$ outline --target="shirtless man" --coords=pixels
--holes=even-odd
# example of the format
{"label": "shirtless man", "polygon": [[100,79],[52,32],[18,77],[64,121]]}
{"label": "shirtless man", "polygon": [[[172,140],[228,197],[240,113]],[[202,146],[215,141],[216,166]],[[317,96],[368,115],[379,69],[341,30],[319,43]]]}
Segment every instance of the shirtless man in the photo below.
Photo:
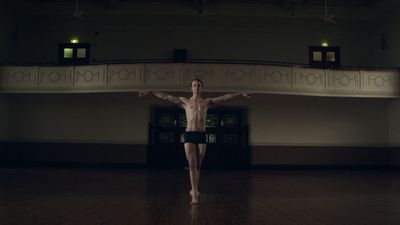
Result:
{"label": "shirtless man", "polygon": [[245,93],[236,93],[226,94],[218,97],[202,99],[201,94],[203,83],[200,79],[195,78],[191,83],[192,97],[190,98],[172,96],[166,93],[151,91],[139,91],[139,97],[145,96],[146,94],[151,93],[157,97],[179,105],[185,109],[187,122],[186,130],[184,138],[184,147],[187,160],[188,160],[191,185],[191,191],[189,192],[192,198],[191,204],[199,204],[199,193],[198,188],[201,164],[206,152],[206,141],[207,137],[206,132],[206,118],[208,107],[228,100],[237,96],[243,95],[241,96],[250,97]]}

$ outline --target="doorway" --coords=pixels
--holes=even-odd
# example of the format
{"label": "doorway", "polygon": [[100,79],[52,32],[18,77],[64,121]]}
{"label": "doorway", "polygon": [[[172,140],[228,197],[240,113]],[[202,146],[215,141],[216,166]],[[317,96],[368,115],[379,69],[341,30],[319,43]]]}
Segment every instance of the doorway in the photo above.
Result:
{"label": "doorway", "polygon": [[[208,109],[206,121],[207,141],[207,148],[205,157],[202,166],[203,168],[216,169],[240,169],[249,168],[250,164],[249,143],[249,130],[247,120],[247,109],[238,107],[216,107]],[[149,168],[182,168],[187,166],[183,144],[183,137],[186,127],[186,120],[185,111],[178,107],[154,107],[151,111],[151,121],[149,125],[149,147],[147,157],[147,164]]]}

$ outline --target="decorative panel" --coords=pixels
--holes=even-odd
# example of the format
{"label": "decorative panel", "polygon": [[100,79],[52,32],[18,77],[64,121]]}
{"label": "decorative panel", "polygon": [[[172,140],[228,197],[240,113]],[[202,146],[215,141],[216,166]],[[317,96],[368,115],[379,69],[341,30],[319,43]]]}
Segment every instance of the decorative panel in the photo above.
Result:
{"label": "decorative panel", "polygon": [[326,70],[327,76],[328,76],[327,89],[344,90],[359,91],[361,88],[360,76],[360,72],[358,71],[335,70],[334,70]]}
{"label": "decorative panel", "polygon": [[202,80],[204,82],[205,90],[211,90],[220,87],[221,81],[221,77],[220,75],[222,72],[223,67],[219,64],[183,64],[182,66],[183,70],[182,79],[182,86],[186,88],[187,87],[189,91],[191,82],[194,78],[198,78]]}
{"label": "decorative panel", "polygon": [[235,144],[239,143],[239,135],[236,133],[224,133],[223,136],[223,142],[227,144]]}
{"label": "decorative panel", "polygon": [[240,123],[239,118],[237,114],[224,114],[222,118],[221,125],[221,126],[228,127],[239,127],[240,125]]}
{"label": "decorative panel", "polygon": [[172,113],[161,113],[158,118],[159,118],[158,125],[158,126],[163,127],[175,127],[176,125],[175,115]]}
{"label": "decorative panel", "polygon": [[316,90],[320,90],[320,91],[325,89],[325,70],[316,69],[302,68],[294,68],[294,80],[293,85],[294,89],[300,90],[310,90],[314,91]]}
{"label": "decorative panel", "polygon": [[183,143],[185,142],[185,133],[180,133],[180,142]]}
{"label": "decorative panel", "polygon": [[75,67],[74,79],[75,81],[75,86],[80,87],[89,87],[104,86],[106,82],[107,73],[106,69],[107,65],[98,65],[96,66],[79,66]]}
{"label": "decorative panel", "polygon": [[255,86],[258,88],[266,89],[270,89],[274,90],[278,89],[285,90],[290,90],[292,87],[292,68],[290,67],[268,66],[257,66],[257,73]]}
{"label": "decorative panel", "polygon": [[183,112],[179,114],[179,119],[178,117],[179,121],[179,127],[186,127],[187,125],[187,123],[186,114]]}
{"label": "decorative panel", "polygon": [[207,142],[213,144],[213,143],[217,143],[217,134],[215,133],[208,133],[207,136]]}
{"label": "decorative panel", "polygon": [[206,119],[206,127],[214,127],[212,128],[218,127],[220,122],[219,119],[218,114],[216,113],[208,113]]}
{"label": "decorative panel", "polygon": [[142,73],[144,65],[142,64],[123,64],[121,65],[109,65],[108,68],[108,84],[112,86],[139,86],[143,84],[143,77]]}
{"label": "decorative panel", "polygon": [[174,143],[175,141],[174,133],[172,132],[160,132],[159,135],[159,142],[164,143]]}
{"label": "decorative panel", "polygon": [[250,88],[256,83],[256,66],[252,65],[231,65],[227,64],[225,65],[224,66],[224,72],[223,76],[224,86],[228,88],[229,89],[234,88],[238,89],[243,90]]}
{"label": "decorative panel", "polygon": [[6,88],[25,88],[23,87],[30,88],[35,87],[37,86],[38,78],[38,67],[30,67],[28,66],[24,67],[20,66],[22,67],[2,67],[0,68],[1,82],[1,86],[5,87]]}
{"label": "decorative panel", "polygon": [[395,71],[361,71],[361,74],[363,79],[362,86],[363,84],[363,89],[370,91],[374,91],[383,92],[393,93],[398,92],[399,84],[399,74]]}
{"label": "decorative panel", "polygon": [[67,67],[40,67],[39,70],[39,86],[46,87],[67,87],[72,88],[73,86],[73,78],[74,68],[73,66],[69,66]]}
{"label": "decorative panel", "polygon": [[143,80],[146,87],[159,88],[183,88],[180,82],[180,78],[182,71],[182,64],[145,64],[144,69]]}

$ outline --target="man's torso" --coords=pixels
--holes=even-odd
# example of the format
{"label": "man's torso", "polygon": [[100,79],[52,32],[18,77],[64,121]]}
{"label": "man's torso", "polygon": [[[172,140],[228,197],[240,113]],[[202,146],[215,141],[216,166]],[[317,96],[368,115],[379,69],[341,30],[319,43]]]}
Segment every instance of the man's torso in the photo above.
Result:
{"label": "man's torso", "polygon": [[183,107],[185,110],[186,114],[187,124],[186,131],[205,131],[205,125],[208,107],[209,103],[203,99],[201,98],[191,98],[189,99],[185,98],[181,98],[183,102],[184,102]]}

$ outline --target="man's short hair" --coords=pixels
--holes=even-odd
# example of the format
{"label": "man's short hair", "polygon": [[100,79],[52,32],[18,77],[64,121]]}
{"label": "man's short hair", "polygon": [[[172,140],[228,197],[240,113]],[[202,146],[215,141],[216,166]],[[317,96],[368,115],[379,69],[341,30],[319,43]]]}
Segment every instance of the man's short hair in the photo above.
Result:
{"label": "man's short hair", "polygon": [[192,86],[193,81],[197,81],[197,82],[201,83],[202,88],[203,86],[203,81],[202,80],[198,78],[194,78],[191,83]]}

